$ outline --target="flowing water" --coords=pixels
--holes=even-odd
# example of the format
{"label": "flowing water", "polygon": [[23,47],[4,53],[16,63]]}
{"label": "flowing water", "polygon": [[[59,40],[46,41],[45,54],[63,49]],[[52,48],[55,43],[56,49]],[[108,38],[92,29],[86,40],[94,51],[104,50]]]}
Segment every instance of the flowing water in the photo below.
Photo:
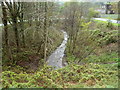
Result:
{"label": "flowing water", "polygon": [[60,46],[50,55],[47,61],[48,65],[49,65],[55,68],[55,69],[62,68],[63,67],[62,63],[62,59],[64,55],[64,50],[65,52],[66,45],[68,38],[68,36],[66,32],[62,30],[62,31],[64,34],[64,39]]}
{"label": "flowing water", "polygon": [[3,26],[3,24],[0,24],[0,26]]}

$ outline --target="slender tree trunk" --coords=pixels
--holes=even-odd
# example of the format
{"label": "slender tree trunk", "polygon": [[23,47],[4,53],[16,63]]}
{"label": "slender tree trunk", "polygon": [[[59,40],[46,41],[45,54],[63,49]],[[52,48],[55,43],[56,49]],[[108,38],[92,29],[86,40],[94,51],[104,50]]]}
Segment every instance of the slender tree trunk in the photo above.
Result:
{"label": "slender tree trunk", "polygon": [[5,2],[7,6],[10,13],[13,25],[13,29],[15,33],[15,39],[17,47],[17,52],[19,52],[20,48],[19,40],[19,36],[17,24],[18,20],[17,22],[17,18],[19,14],[17,14],[21,12],[19,12],[19,8],[16,3],[16,2],[11,3]]}
{"label": "slender tree trunk", "polygon": [[7,20],[8,22],[7,15],[6,8],[3,2],[1,3],[2,5],[2,9],[3,17],[3,21],[5,34],[5,45],[6,45],[5,49],[6,53],[10,60],[13,60],[10,47],[9,44],[8,33],[8,29]]}
{"label": "slender tree trunk", "polygon": [[25,40],[24,29],[24,25],[23,18],[23,14],[22,12],[19,18],[20,18],[20,24],[22,36],[22,44],[24,48],[25,46]]}
{"label": "slender tree trunk", "polygon": [[17,17],[15,16],[16,17],[12,17],[14,27],[13,25],[13,27],[15,34],[15,38],[17,47],[17,51],[18,53],[20,49],[19,38],[18,30],[17,25]]}
{"label": "slender tree trunk", "polygon": [[80,17],[80,20],[75,24],[78,24],[74,27],[76,27],[76,29],[73,41],[73,48],[72,52],[73,54],[76,48],[76,43],[77,39],[80,26],[81,22],[82,13],[81,16],[77,17],[79,18]]}
{"label": "slender tree trunk", "polygon": [[44,60],[46,60],[47,48],[47,2],[45,2],[45,10],[44,23]]}
{"label": "slender tree trunk", "polygon": [[73,40],[74,30],[74,26],[75,20],[74,22],[75,15],[75,11],[74,11],[72,16],[71,25],[71,34],[70,38],[71,36],[70,41],[70,49],[69,47],[70,51],[71,55],[72,53],[73,48],[72,50],[73,44]]}

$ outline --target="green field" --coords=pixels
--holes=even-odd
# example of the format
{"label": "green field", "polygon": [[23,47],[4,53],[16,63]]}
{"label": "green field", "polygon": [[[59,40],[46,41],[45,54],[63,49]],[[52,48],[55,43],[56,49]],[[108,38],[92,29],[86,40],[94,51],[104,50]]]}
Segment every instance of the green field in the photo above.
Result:
{"label": "green field", "polygon": [[112,19],[117,20],[118,18],[118,14],[102,14],[101,17],[102,18]]}
{"label": "green field", "polygon": [[[108,22],[109,21],[105,21],[97,20],[93,20],[100,23],[107,24]],[[113,26],[120,26],[120,24],[116,23],[112,23]]]}

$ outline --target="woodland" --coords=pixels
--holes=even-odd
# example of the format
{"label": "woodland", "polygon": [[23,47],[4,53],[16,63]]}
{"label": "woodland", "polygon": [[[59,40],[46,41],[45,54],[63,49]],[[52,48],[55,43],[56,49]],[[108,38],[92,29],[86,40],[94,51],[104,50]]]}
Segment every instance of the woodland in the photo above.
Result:
{"label": "woodland", "polygon": [[[118,46],[119,38],[118,40],[119,35],[118,31],[120,24],[111,22],[107,20],[105,21],[96,20],[93,18],[102,18],[112,20],[120,20],[118,16],[119,12],[118,6],[118,2],[112,2],[113,10],[115,10],[116,14],[102,14],[96,9],[100,9],[101,2],[95,2],[97,3],[89,2],[14,2],[8,0],[8,1],[0,3],[0,15],[1,19],[0,30],[0,36],[2,39],[0,43],[1,44],[0,51],[2,55],[2,59],[0,63],[2,68],[0,76],[1,76],[0,84],[1,84],[0,88],[118,88],[119,77],[120,77],[118,73],[120,65],[119,61],[118,52]],[[56,69],[54,66],[59,66],[57,65],[61,65],[61,67]],[[53,58],[49,59],[50,55]],[[56,55],[55,51],[58,52]],[[61,54],[58,53],[61,52]]]}

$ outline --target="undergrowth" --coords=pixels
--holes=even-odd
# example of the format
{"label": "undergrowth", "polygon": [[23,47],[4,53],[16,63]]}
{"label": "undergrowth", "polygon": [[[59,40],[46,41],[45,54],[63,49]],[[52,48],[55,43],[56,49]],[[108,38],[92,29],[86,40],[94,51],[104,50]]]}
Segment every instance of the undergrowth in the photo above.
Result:
{"label": "undergrowth", "polygon": [[88,63],[90,64],[79,65],[71,64],[63,68],[56,70],[54,70],[50,67],[46,65],[44,65],[44,67],[38,71],[34,73],[26,73],[25,71],[23,72],[19,72],[7,71],[3,71],[2,74],[2,79],[3,87],[6,88],[75,88],[73,87],[80,88],[92,87],[95,88],[117,88],[118,83],[118,79],[117,64],[107,64],[101,65],[103,64],[98,64]]}

